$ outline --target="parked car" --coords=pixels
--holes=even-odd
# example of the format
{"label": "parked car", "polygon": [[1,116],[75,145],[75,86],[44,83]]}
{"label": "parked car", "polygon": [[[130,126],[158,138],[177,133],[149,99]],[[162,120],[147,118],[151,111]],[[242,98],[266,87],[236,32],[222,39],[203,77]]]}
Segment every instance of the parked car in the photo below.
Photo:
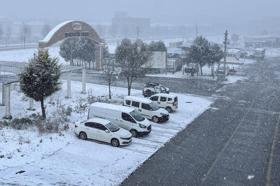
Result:
{"label": "parked car", "polygon": [[149,83],[145,83],[144,85],[143,94],[144,97],[150,97],[150,96],[155,94],[158,93],[165,93],[169,94],[169,88],[166,87],[158,83],[154,83],[150,82]]}
{"label": "parked car", "polygon": [[91,139],[108,143],[110,143],[112,146],[117,147],[121,145],[126,145],[130,144],[132,140],[132,136],[131,133],[113,124],[108,120],[101,119],[101,118],[94,117],[86,121],[79,123],[78,122],[75,126],[75,133],[79,138],[84,140],[89,139]]}
{"label": "parked car", "polygon": [[233,67],[234,68],[230,68],[229,71],[229,75],[233,75],[238,71]]}
{"label": "parked car", "polygon": [[123,106],[97,102],[92,104],[91,103],[88,114],[88,118],[97,117],[105,119],[110,121],[114,124],[118,126],[131,132],[134,137],[139,136],[146,135],[150,133],[152,129],[150,121],[149,121],[133,108]]}
{"label": "parked car", "polygon": [[170,94],[159,93],[161,94],[156,94],[150,97],[150,100],[158,104],[159,107],[162,108],[166,109],[169,113],[176,111],[178,108],[178,97],[174,95]]}
{"label": "parked car", "polygon": [[184,72],[185,70],[185,73],[189,74],[188,73],[192,75],[190,76],[194,76],[195,73],[197,73],[197,69],[193,67],[185,67]]}
{"label": "parked car", "polygon": [[164,109],[158,107],[157,104],[153,103],[150,99],[137,97],[133,96],[126,96],[124,99],[124,106],[127,106],[135,108],[138,111],[145,117],[150,120],[151,120],[156,123],[168,121],[169,119],[169,113]]}
{"label": "parked car", "polygon": [[224,68],[221,68],[216,70],[216,75],[218,76],[222,76],[227,75],[225,76],[229,75],[229,70],[227,67],[225,71]]}

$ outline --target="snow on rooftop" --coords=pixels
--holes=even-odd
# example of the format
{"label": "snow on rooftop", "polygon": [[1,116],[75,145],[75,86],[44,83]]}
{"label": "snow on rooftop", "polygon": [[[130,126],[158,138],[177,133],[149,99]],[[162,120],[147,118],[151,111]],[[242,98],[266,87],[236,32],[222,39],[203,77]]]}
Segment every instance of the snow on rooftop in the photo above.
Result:
{"label": "snow on rooftop", "polygon": [[95,117],[94,117],[90,119],[85,122],[94,122],[99,123],[105,125],[111,122],[109,121],[101,118]]}
{"label": "snow on rooftop", "polygon": [[71,22],[73,22],[73,20],[69,20],[67,21],[66,21],[57,25],[57,26],[53,28],[41,42],[49,42],[49,41],[54,34],[62,27]]}
{"label": "snow on rooftop", "polygon": [[135,109],[132,108],[119,105],[107,104],[109,103],[94,102],[96,103],[91,104],[91,107],[98,107],[111,110],[117,110],[122,112],[126,112],[129,113],[135,110]]}
{"label": "snow on rooftop", "polygon": [[125,99],[128,100],[136,101],[148,104],[152,103],[153,102],[149,99],[140,97],[132,96],[126,96]]}

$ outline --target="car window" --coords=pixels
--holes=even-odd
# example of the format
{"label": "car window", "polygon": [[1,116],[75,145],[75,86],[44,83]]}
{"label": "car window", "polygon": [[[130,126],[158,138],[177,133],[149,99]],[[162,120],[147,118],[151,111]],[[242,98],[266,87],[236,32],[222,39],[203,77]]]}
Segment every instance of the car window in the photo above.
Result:
{"label": "car window", "polygon": [[94,123],[94,128],[105,131],[106,130],[108,129],[103,125],[98,123]]}
{"label": "car window", "polygon": [[135,101],[132,101],[132,106],[139,108],[140,103]]}
{"label": "car window", "polygon": [[94,128],[94,124],[91,122],[87,122],[86,121],[85,126],[89,127]]}
{"label": "car window", "polygon": [[131,103],[131,101],[129,100],[124,101],[126,102],[126,105],[130,105]]}
{"label": "car window", "polygon": [[142,109],[148,110],[152,110],[152,107],[148,104],[142,103]]}
{"label": "car window", "polygon": [[126,113],[122,113],[122,119],[126,121],[133,122],[131,123],[136,123],[134,119],[128,114]]}
{"label": "car window", "polygon": [[167,98],[165,97],[160,97],[160,101],[162,102],[166,102]]}
{"label": "car window", "polygon": [[117,126],[111,123],[107,123],[109,124],[106,124],[106,127],[112,132],[116,132],[120,130],[121,129]]}
{"label": "car window", "polygon": [[172,101],[172,98],[168,98],[168,101]]}
{"label": "car window", "polygon": [[150,98],[152,101],[158,101],[158,96],[154,96]]}

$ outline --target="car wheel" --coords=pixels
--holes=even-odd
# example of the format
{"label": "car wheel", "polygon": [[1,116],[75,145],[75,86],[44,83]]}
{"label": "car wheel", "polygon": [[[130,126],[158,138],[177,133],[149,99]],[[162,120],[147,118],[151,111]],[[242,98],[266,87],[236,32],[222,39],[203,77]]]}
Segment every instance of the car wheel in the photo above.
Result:
{"label": "car wheel", "polygon": [[130,133],[131,133],[133,137],[137,137],[138,134],[136,130],[132,129],[131,131],[130,129]]}
{"label": "car wheel", "polygon": [[153,122],[158,123],[159,122],[159,118],[157,116],[153,116],[152,119]]}
{"label": "car wheel", "polygon": [[87,136],[85,132],[80,132],[79,134],[79,138],[83,140],[86,140],[87,138]]}
{"label": "car wheel", "polygon": [[173,111],[172,108],[168,107],[165,109],[170,113]]}
{"label": "car wheel", "polygon": [[111,145],[114,147],[119,147],[120,144],[118,139],[112,139],[111,141]]}

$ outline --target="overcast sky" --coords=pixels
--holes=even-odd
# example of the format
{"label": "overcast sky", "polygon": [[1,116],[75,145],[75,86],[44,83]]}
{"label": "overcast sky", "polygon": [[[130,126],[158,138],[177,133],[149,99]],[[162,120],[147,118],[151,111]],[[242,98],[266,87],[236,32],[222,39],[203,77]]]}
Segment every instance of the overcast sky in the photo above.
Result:
{"label": "overcast sky", "polygon": [[132,16],[149,17],[155,23],[178,24],[209,23],[226,22],[226,21],[235,22],[242,19],[246,21],[251,20],[261,19],[265,17],[280,17],[280,0],[1,0],[0,9],[0,16],[3,17],[23,19],[32,19],[36,20],[40,19],[57,20],[77,19],[86,20],[90,20],[101,23],[110,22],[112,17],[116,11],[124,11]]}

